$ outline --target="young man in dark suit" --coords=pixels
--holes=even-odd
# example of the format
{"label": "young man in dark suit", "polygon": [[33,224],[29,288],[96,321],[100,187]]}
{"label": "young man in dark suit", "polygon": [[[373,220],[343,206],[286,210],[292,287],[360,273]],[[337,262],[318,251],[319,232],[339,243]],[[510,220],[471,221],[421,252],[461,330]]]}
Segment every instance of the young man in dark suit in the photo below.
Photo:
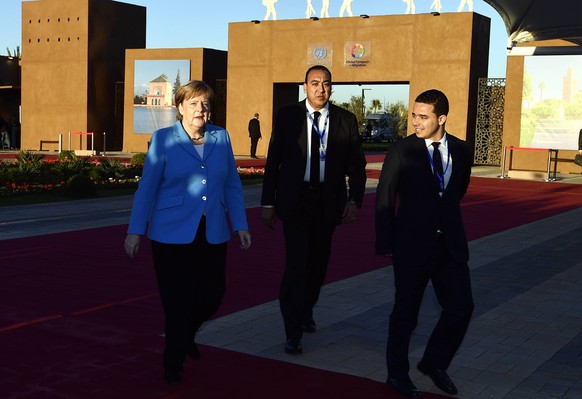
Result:
{"label": "young man in dark suit", "polygon": [[[304,90],[307,96],[306,100],[280,109],[276,116],[265,169],[261,203],[263,207],[262,222],[268,227],[273,228],[277,217],[282,220],[286,246],[285,269],[280,288],[279,300],[285,326],[286,337],[285,352],[292,354],[302,353],[301,340],[304,332],[315,332],[316,326],[313,316],[313,308],[318,299],[321,287],[325,279],[334,228],[341,223],[350,223],[355,220],[364,195],[366,176],[365,168],[366,162],[359,135],[357,119],[351,112],[329,103],[332,81],[331,73],[325,66],[317,65],[308,69],[305,77]],[[349,188],[345,185],[347,176]]]}
{"label": "young man in dark suit", "polygon": [[390,145],[387,151],[377,189],[376,216],[376,251],[378,255],[393,256],[395,291],[395,303],[390,317],[387,350],[388,385],[404,396],[421,397],[409,377],[408,349],[411,335],[416,326],[419,309],[427,284],[431,280],[442,310],[441,316],[430,337],[417,369],[430,377],[438,388],[450,394],[457,394],[457,389],[446,371],[466,332],[474,306],[472,296],[468,264],[468,247],[460,211],[460,202],[468,189],[472,163],[472,152],[468,144],[446,132],[445,125],[449,109],[448,99],[442,92],[433,89],[422,93],[416,98],[412,113],[413,134]]}

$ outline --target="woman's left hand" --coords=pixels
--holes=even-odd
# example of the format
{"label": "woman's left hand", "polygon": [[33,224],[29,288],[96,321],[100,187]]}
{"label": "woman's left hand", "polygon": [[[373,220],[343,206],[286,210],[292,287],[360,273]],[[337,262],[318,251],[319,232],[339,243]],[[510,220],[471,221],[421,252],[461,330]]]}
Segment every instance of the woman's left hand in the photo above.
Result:
{"label": "woman's left hand", "polygon": [[127,255],[131,258],[133,258],[136,256],[139,249],[140,243],[140,235],[134,234],[127,234],[124,244],[125,251]]}
{"label": "woman's left hand", "polygon": [[250,247],[251,243],[251,236],[249,232],[250,231],[242,230],[238,231],[242,250],[243,249],[247,249]]}

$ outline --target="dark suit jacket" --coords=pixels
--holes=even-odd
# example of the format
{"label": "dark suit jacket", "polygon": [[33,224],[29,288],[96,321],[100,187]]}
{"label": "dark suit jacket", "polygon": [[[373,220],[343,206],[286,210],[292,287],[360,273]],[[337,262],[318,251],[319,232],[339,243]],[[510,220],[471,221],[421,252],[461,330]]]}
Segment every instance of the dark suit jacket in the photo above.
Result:
{"label": "dark suit jacket", "polygon": [[[268,152],[264,176],[261,205],[275,205],[277,216],[284,222],[296,205],[303,185],[307,159],[307,115],[305,101],[282,108],[277,113]],[[330,103],[329,108],[329,121],[327,151],[325,164],[324,187],[325,216],[332,223],[339,223],[348,198],[354,200],[357,204],[361,204],[365,190],[366,174],[365,170],[366,162],[358,131],[357,118],[350,112]],[[346,185],[346,175],[349,183],[349,194]]]}
{"label": "dark suit jacket", "polygon": [[252,118],[249,122],[248,126],[249,136],[250,137],[254,139],[258,139],[261,138],[260,123],[258,119],[256,118]]}
{"label": "dark suit jacket", "polygon": [[376,212],[376,253],[380,255],[393,254],[395,263],[420,264],[427,260],[438,227],[443,231],[446,244],[456,260],[461,262],[469,260],[468,247],[460,211],[460,202],[467,190],[469,184],[472,162],[472,151],[467,143],[447,133],[448,147],[452,161],[452,174],[442,197],[438,195],[439,188],[432,171],[424,139],[419,138],[414,134],[390,145],[387,151],[377,189]]}

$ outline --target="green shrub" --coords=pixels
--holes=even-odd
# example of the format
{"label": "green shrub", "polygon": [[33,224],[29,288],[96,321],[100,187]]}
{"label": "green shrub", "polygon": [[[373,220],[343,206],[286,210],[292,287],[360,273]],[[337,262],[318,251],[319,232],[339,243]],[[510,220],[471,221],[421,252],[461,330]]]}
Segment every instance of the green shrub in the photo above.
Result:
{"label": "green shrub", "polygon": [[97,179],[104,180],[111,178],[116,179],[123,177],[122,171],[123,167],[119,161],[115,160],[104,159],[97,165],[93,166],[91,173],[92,177]]}
{"label": "green shrub", "polygon": [[8,162],[0,161],[0,181],[3,182],[11,182],[14,180],[14,176],[16,169],[16,167]]}
{"label": "green shrub", "polygon": [[97,195],[96,187],[94,183],[88,175],[79,174],[71,177],[67,182],[65,188],[65,195],[72,197],[78,198],[82,198],[93,197]]}
{"label": "green shrub", "polygon": [[143,165],[145,161],[146,154],[144,153],[137,153],[133,155],[131,159],[131,164],[138,165]]}
{"label": "green shrub", "polygon": [[44,167],[44,163],[42,162],[43,154],[36,153],[20,150],[16,158],[17,172],[14,178],[19,182],[38,183],[41,179],[42,174]]}
{"label": "green shrub", "polygon": [[18,164],[23,163],[40,163],[44,156],[43,154],[31,152],[23,150],[20,150],[16,158]]}
{"label": "green shrub", "polygon": [[59,182],[64,181],[68,181],[72,176],[83,174],[87,174],[91,166],[88,157],[77,157],[76,155],[72,158],[68,158],[66,157],[58,161],[51,164],[48,164],[50,169],[50,175]]}
{"label": "green shrub", "polygon": [[121,175],[123,179],[133,179],[137,177],[141,177],[143,172],[143,169],[141,165],[137,166],[136,164],[136,166],[132,166],[126,167],[125,168],[121,170]]}
{"label": "green shrub", "polygon": [[57,157],[58,161],[73,161],[77,159],[78,158],[74,151],[70,150],[64,150],[59,153]]}

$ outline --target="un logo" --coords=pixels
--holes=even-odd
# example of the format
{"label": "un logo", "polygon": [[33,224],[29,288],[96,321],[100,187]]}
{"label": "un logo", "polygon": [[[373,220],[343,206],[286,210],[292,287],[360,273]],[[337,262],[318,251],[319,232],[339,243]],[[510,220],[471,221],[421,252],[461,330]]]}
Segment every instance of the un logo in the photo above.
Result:
{"label": "un logo", "polygon": [[327,54],[327,52],[326,48],[317,48],[313,50],[313,54],[314,58],[318,59],[322,59],[326,58]]}

